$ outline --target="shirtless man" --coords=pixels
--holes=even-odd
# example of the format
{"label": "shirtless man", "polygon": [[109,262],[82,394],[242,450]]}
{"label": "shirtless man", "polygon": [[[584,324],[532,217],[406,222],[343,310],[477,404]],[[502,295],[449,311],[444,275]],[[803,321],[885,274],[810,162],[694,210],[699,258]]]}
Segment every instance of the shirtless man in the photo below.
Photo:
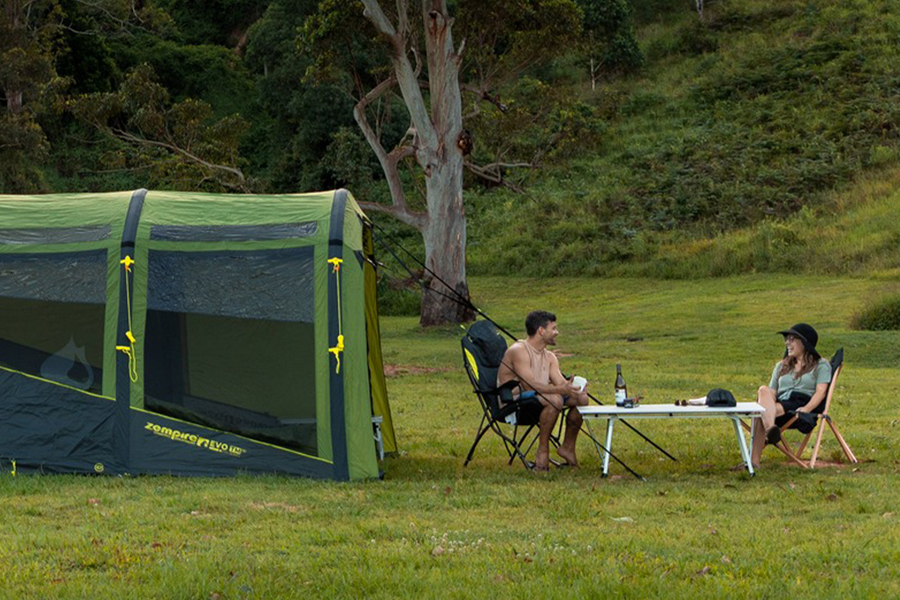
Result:
{"label": "shirtless man", "polygon": [[[521,382],[517,393],[533,390],[543,406],[539,422],[539,442],[535,457],[534,470],[547,471],[549,467],[549,440],[558,417],[564,406],[570,407],[588,405],[588,397],[585,390],[581,391],[561,374],[557,357],[546,348],[555,345],[558,332],[555,315],[545,311],[535,311],[528,314],[525,322],[528,339],[516,341],[506,350],[498,374],[498,386],[512,380]],[[556,452],[570,465],[577,466],[576,449],[576,439],[582,425],[582,415],[576,410],[569,410],[566,419],[566,430],[563,442]]]}

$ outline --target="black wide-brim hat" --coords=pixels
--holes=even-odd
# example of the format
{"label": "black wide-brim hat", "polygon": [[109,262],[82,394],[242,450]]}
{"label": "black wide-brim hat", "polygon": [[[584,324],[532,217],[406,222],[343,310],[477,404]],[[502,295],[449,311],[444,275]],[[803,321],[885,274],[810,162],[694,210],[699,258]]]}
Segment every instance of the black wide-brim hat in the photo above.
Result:
{"label": "black wide-brim hat", "polygon": [[811,326],[805,323],[799,323],[786,330],[777,332],[784,336],[793,335],[802,340],[807,351],[812,354],[817,358],[821,358],[816,349],[816,345],[818,341],[818,335],[815,329]]}

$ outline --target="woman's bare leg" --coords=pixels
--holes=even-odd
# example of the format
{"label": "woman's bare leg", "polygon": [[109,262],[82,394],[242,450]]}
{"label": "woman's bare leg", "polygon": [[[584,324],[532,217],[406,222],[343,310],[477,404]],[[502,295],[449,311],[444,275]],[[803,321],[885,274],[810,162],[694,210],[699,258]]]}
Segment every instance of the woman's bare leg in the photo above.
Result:
{"label": "woman's bare leg", "polygon": [[781,404],[776,401],[776,394],[773,388],[766,386],[759,387],[757,402],[766,409],[760,420],[760,426],[755,428],[754,435],[752,441],[751,463],[753,464],[754,468],[758,467],[763,449],[765,444],[766,434],[769,428],[775,426],[775,419],[784,414],[784,410]]}

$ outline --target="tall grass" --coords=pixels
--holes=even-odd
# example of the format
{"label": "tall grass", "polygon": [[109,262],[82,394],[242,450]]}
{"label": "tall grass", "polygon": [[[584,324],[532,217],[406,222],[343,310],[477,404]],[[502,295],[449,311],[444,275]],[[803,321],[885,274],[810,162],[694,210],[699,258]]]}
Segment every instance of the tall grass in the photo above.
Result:
{"label": "tall grass", "polygon": [[900,213],[900,169],[880,170],[865,174],[854,184],[825,197],[817,209],[805,208],[785,220],[768,219],[756,225],[712,238],[691,239],[688,234],[671,234],[669,241],[662,241],[644,261],[634,261],[613,266],[609,271],[614,274],[649,275],[674,278],[732,275],[742,273],[767,272],[856,275],[891,280],[900,276],[900,221],[893,216]]}

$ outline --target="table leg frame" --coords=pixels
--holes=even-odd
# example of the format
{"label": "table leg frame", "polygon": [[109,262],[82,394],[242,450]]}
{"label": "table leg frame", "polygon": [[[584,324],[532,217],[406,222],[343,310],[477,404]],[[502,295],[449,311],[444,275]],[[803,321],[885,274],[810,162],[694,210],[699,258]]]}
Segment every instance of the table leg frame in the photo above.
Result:
{"label": "table leg frame", "polygon": [[[741,452],[742,458],[751,477],[755,475],[750,455],[740,422],[740,418],[736,416],[731,417],[738,440]],[[751,432],[755,427],[757,418],[753,418],[751,421]]]}
{"label": "table leg frame", "polygon": [[607,422],[607,431],[605,443],[606,450],[603,454],[603,464],[602,477],[608,477],[610,455],[614,423],[616,419],[615,417],[610,417]]}

